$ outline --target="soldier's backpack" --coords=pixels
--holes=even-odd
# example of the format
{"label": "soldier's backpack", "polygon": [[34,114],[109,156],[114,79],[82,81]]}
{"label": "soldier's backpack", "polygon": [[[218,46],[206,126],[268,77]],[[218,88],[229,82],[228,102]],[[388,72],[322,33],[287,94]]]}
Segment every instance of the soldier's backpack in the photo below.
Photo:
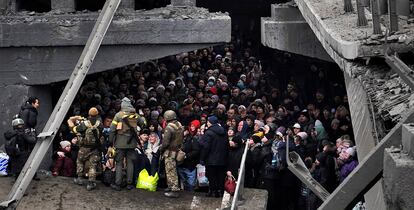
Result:
{"label": "soldier's backpack", "polygon": [[174,130],[174,138],[173,136],[174,141],[175,142],[171,143],[170,149],[175,150],[177,150],[182,147],[184,136],[184,128],[180,123],[177,127],[177,125],[173,123],[170,123],[166,126],[171,126]]}
{"label": "soldier's backpack", "polygon": [[121,125],[118,131],[119,134],[122,134],[129,133],[131,128],[137,128],[138,124],[138,121],[139,115],[135,114],[128,114],[124,112],[122,116],[122,121],[118,123]]}
{"label": "soldier's backpack", "polygon": [[99,141],[100,132],[99,129],[100,121],[97,121],[93,126],[92,123],[88,120],[87,120],[84,122],[86,127],[85,134],[81,139],[80,144],[82,146],[95,146],[97,145],[97,141]]}

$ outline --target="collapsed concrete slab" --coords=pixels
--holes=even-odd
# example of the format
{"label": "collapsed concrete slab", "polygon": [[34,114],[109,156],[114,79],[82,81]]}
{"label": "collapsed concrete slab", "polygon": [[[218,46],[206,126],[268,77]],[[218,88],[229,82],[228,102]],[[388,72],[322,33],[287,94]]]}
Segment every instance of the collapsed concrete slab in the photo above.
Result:
{"label": "collapsed concrete slab", "polygon": [[[334,51],[343,58],[352,60],[357,58],[383,55],[385,40],[384,35],[373,35],[372,28],[372,20],[368,11],[366,11],[368,19],[368,26],[364,27],[357,27],[357,16],[356,12],[346,13],[343,10],[343,0],[324,1],[314,0],[295,0],[303,16],[310,26],[319,40],[330,55],[333,56],[330,52]],[[406,52],[414,49],[414,29],[414,25],[409,23],[405,20],[399,20],[404,29],[387,38],[387,43],[389,47],[398,52]],[[382,26],[384,32],[386,27]],[[354,1],[353,8],[356,8]]]}
{"label": "collapsed concrete slab", "polygon": [[320,59],[331,62],[333,61],[324,49],[305,20],[304,19],[297,8],[281,4],[282,5],[272,4],[272,17],[268,18],[261,18],[261,39],[263,45],[271,48]]}
{"label": "collapsed concrete slab", "polygon": [[[194,7],[183,7],[167,6],[167,7],[144,11],[131,11],[123,10],[116,15],[103,41],[102,46],[92,67],[90,73],[98,72],[161,57],[202,48],[230,41],[231,33],[231,20],[227,13],[209,13],[207,9]],[[24,12],[11,16],[0,16],[0,84],[27,84],[32,85],[47,84],[68,79],[79,57],[99,13],[56,14],[52,11],[48,13],[29,15]]]}
{"label": "collapsed concrete slab", "polygon": [[[226,14],[222,13],[209,13],[207,9],[194,7],[186,8],[170,7],[161,8],[145,11],[125,11],[116,15],[103,41],[102,45],[157,44],[218,43],[230,41],[231,25],[230,17]],[[87,39],[99,14],[97,13],[88,13],[55,15],[51,12],[43,15],[27,15],[5,16],[0,16],[0,47],[21,47],[60,46],[70,46],[85,45]]]}

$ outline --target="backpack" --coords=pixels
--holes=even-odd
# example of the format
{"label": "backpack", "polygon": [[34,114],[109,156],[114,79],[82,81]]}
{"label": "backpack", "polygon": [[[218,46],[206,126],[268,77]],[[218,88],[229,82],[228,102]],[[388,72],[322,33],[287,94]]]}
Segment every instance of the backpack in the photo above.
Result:
{"label": "backpack", "polygon": [[167,126],[169,125],[170,126],[174,129],[174,144],[171,144],[170,147],[171,148],[175,150],[181,148],[183,143],[184,135],[184,128],[180,123],[179,126],[178,126],[173,123],[169,123]]}
{"label": "backpack", "polygon": [[85,122],[86,128],[84,137],[81,138],[80,145],[83,146],[95,146],[97,141],[99,141],[100,132],[98,126],[100,125],[100,121],[97,121],[94,126],[89,120],[86,120],[86,124]]}
{"label": "backpack", "polygon": [[[129,133],[131,128],[137,128],[138,124],[138,121],[139,115],[135,114],[128,114],[124,112],[123,112],[122,116],[122,120],[120,124],[121,126],[121,127],[118,131],[119,134],[124,134]],[[122,122],[124,121],[124,120],[128,122],[129,125],[123,125],[127,123]]]}

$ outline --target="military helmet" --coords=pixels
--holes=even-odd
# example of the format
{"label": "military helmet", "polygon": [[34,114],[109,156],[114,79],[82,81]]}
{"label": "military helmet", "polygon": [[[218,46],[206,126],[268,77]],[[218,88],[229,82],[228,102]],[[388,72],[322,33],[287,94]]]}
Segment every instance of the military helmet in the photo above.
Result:
{"label": "military helmet", "polygon": [[167,121],[176,120],[177,118],[177,116],[175,112],[171,110],[167,110],[164,114],[164,119]]}
{"label": "military helmet", "polygon": [[16,127],[20,125],[24,125],[24,123],[23,119],[19,118],[16,118],[12,120],[12,127]]}

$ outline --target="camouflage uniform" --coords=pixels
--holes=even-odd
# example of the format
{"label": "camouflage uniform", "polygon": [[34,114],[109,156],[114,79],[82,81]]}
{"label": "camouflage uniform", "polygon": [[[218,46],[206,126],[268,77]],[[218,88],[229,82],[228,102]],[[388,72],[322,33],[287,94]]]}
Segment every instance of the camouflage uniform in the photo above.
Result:
{"label": "camouflage uniform", "polygon": [[83,177],[86,173],[88,176],[89,181],[96,181],[97,171],[101,158],[97,149],[84,147],[81,146],[79,150],[76,165],[77,163],[77,170],[76,172],[78,177]]}
{"label": "camouflage uniform", "polygon": [[100,164],[101,157],[99,149],[96,146],[96,140],[94,136],[91,142],[87,142],[86,135],[86,130],[89,127],[95,127],[98,131],[96,135],[101,144],[103,143],[100,137],[99,132],[102,126],[102,122],[100,117],[96,117],[95,119],[91,120],[90,119],[86,120],[82,118],[83,120],[80,124],[72,128],[72,131],[78,136],[78,140],[79,150],[76,163],[77,165],[76,169],[76,173],[78,177],[82,177],[86,175],[88,176],[89,181],[94,182],[96,181],[96,177],[98,173]]}
{"label": "camouflage uniform", "polygon": [[183,138],[183,133],[184,129],[182,125],[177,121],[175,120],[168,123],[164,131],[163,135],[163,142],[161,147],[161,151],[164,151],[163,156],[165,163],[165,168],[168,188],[173,192],[179,191],[180,189],[178,185],[178,178],[176,164],[176,158],[178,147],[182,144]]}

